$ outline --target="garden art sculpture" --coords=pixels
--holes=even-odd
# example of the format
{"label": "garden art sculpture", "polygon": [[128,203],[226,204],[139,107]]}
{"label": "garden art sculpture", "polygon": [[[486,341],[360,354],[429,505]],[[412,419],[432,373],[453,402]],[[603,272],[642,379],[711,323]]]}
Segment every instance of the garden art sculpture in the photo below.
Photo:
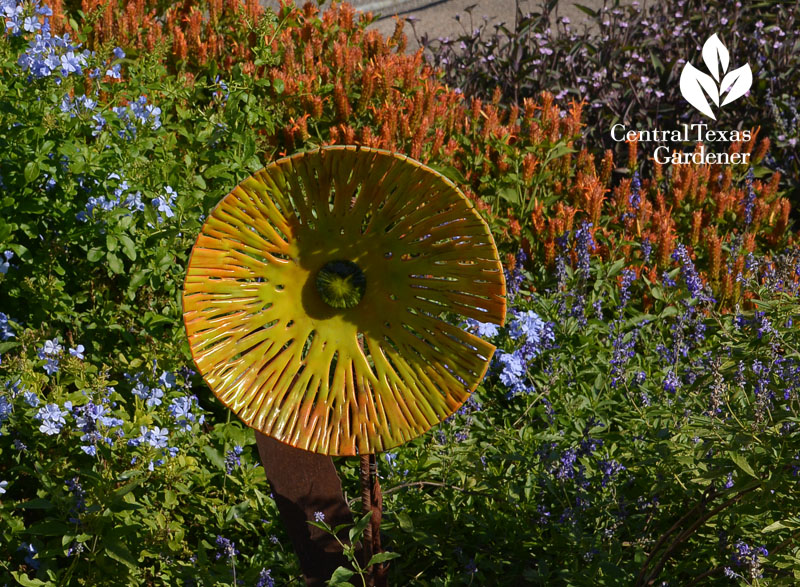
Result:
{"label": "garden art sculpture", "polygon": [[[342,558],[324,537],[309,532],[307,521],[320,511],[332,525],[350,517],[331,456],[360,456],[364,511],[374,512],[362,543],[364,561],[380,549],[380,490],[375,473],[375,454],[416,438],[457,411],[485,376],[495,347],[463,329],[464,318],[503,324],[506,306],[504,274],[490,230],[469,201],[445,176],[401,154],[354,146],[330,146],[279,159],[240,183],[210,212],[194,246],[188,266],[183,295],[184,322],[194,361],[214,395],[248,426],[255,429],[265,469],[309,583],[323,580]],[[369,581],[385,584],[385,565],[374,565]]]}

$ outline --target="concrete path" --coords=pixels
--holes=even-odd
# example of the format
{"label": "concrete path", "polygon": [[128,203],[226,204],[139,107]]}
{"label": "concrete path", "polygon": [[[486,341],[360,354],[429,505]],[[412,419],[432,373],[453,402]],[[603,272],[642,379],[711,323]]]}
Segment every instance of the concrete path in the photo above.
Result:
{"label": "concrete path", "polygon": [[[418,19],[413,26],[419,36],[426,32],[431,39],[442,37],[455,38],[464,31],[464,27],[469,27],[469,18],[464,9],[474,5],[472,13],[475,26],[479,25],[485,16],[491,24],[505,23],[509,28],[513,27],[517,3],[523,13],[541,10],[541,0],[349,0],[358,11],[371,11],[380,19],[370,26],[387,36],[392,34],[395,26],[393,16],[398,15],[402,18],[413,17]],[[605,0],[559,0],[556,13],[558,17],[565,16],[569,18],[572,26],[582,30],[584,23],[588,23],[586,15],[575,7],[576,2],[594,9],[602,7]],[[408,40],[407,51],[412,52],[418,48],[414,33],[410,25],[406,22],[405,30]],[[262,5],[275,8],[279,5],[276,0],[261,0]],[[307,0],[294,0],[301,7]],[[461,24],[455,19],[456,15],[462,15]],[[323,5],[323,10],[328,4],[328,0]]]}

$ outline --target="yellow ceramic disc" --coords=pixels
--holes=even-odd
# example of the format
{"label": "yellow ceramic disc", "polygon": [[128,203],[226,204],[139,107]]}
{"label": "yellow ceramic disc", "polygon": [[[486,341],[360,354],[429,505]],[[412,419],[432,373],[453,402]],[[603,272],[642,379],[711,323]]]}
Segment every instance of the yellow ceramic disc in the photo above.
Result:
{"label": "yellow ceramic disc", "polygon": [[460,316],[502,325],[505,314],[505,282],[491,231],[461,192],[446,177],[411,159],[388,151],[349,146],[333,146],[280,159],[242,182],[215,207],[204,224],[190,257],[183,293],[184,321],[194,361],[213,393],[247,425],[294,447],[335,456],[381,452],[418,436],[456,411],[483,378],[495,347],[454,325]]}

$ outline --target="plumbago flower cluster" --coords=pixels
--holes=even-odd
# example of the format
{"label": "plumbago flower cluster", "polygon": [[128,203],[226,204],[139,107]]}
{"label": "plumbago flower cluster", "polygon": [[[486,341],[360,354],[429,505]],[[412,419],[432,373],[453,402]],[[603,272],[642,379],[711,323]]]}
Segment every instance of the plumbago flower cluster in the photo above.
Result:
{"label": "plumbago flower cluster", "polygon": [[[0,531],[4,543],[14,545],[0,563],[0,574],[25,582],[31,570],[45,584],[70,584],[72,579],[105,585],[108,574],[125,583],[144,584],[157,575],[170,584],[183,579],[217,585],[231,582],[231,560],[237,557],[238,576],[254,582],[277,566],[289,572],[293,565],[283,559],[281,549],[258,547],[257,533],[267,530],[283,539],[275,520],[275,504],[267,495],[266,478],[253,453],[253,437],[238,424],[205,426],[207,413],[191,390],[193,372],[185,367],[174,371],[162,369],[156,360],[131,369],[120,382],[112,381],[104,368],[88,363],[82,353],[83,345],[67,348],[58,337],[36,344],[26,332],[21,342],[22,348],[7,365],[9,372],[0,378],[0,482]],[[233,540],[252,547],[226,550],[225,560],[215,552],[215,544],[233,544]],[[60,458],[47,457],[57,451]]]}
{"label": "plumbago flower cluster", "polygon": [[[256,128],[268,127],[271,105],[249,106],[249,81],[239,71],[227,81],[188,84],[163,68],[164,43],[139,54],[109,44],[89,52],[87,33],[80,29],[51,29],[51,19],[61,18],[37,0],[23,2],[4,0],[0,6],[0,101],[7,105],[0,130],[0,187],[12,196],[0,201],[0,309],[20,327],[44,323],[55,331],[94,332],[84,340],[86,357],[103,358],[125,355],[132,359],[156,340],[175,344],[180,311],[175,293],[183,281],[183,264],[205,213],[238,180],[263,166],[263,159],[255,156]],[[215,95],[224,86],[227,100]]]}
{"label": "plumbago flower cluster", "polygon": [[[383,485],[391,541],[404,544],[403,557],[393,562],[400,578],[424,561],[446,564],[448,575],[486,583],[517,584],[570,582],[576,584],[690,584],[695,578],[738,581],[745,585],[766,577],[779,578],[800,568],[798,548],[792,537],[800,528],[796,516],[800,478],[800,347],[797,335],[799,276],[796,256],[753,259],[753,276],[742,280],[743,292],[754,292],[760,300],[755,308],[722,314],[697,281],[697,273],[677,247],[678,268],[661,285],[647,281],[622,261],[579,263],[577,272],[566,271],[557,290],[533,293],[528,278],[521,278],[505,328],[470,321],[469,329],[499,345],[490,376],[453,419],[423,441],[402,447],[387,455]],[[657,301],[646,314],[636,302],[646,292]],[[563,243],[582,241],[587,249],[592,244],[579,234]],[[413,524],[406,508],[414,506]],[[447,552],[445,562],[434,553]]]}

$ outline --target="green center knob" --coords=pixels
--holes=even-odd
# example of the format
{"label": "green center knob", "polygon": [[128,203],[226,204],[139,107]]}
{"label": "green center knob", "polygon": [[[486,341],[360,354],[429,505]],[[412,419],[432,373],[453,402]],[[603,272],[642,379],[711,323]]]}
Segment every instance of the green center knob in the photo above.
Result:
{"label": "green center knob", "polygon": [[336,260],[326,263],[319,271],[316,278],[316,287],[323,301],[331,307],[339,309],[347,309],[355,307],[363,297],[366,285],[366,279],[363,272],[358,265],[350,261],[344,260]]}

